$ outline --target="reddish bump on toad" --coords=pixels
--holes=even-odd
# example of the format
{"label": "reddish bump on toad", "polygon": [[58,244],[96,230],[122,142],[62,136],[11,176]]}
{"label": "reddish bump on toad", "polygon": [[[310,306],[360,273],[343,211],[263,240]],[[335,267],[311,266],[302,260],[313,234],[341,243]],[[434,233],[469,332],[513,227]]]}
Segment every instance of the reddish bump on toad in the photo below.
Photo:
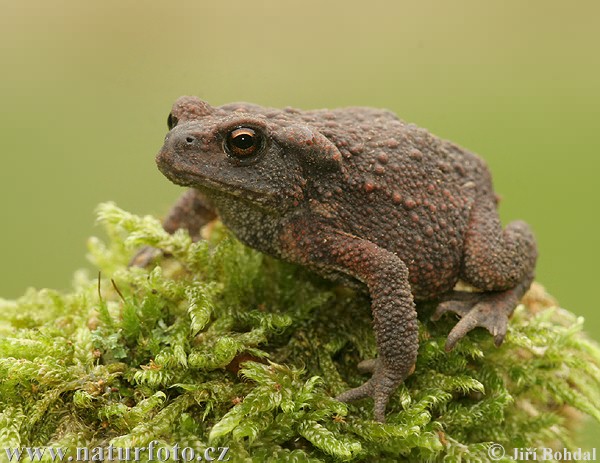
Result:
{"label": "reddish bump on toad", "polygon": [[[170,232],[186,227],[196,239],[202,226],[217,215],[244,244],[276,257],[305,266],[328,279],[360,286],[369,292],[378,352],[378,359],[362,363],[373,375],[364,384],[341,394],[338,399],[345,402],[368,397],[374,398],[374,419],[383,422],[389,397],[414,368],[418,349],[416,300],[439,300],[433,320],[450,311],[462,317],[448,336],[446,347],[448,351],[474,327],[484,327],[493,335],[497,346],[504,340],[509,317],[533,280],[537,252],[535,239],[527,223],[515,221],[503,228],[497,213],[497,200],[485,162],[474,154],[403,121],[388,111],[360,107],[305,111],[289,108],[280,110],[239,102],[215,108],[195,97],[183,97],[176,101],[168,118],[169,131],[156,161],[161,172],[175,184],[189,187],[167,217],[163,226]],[[476,288],[478,292],[462,292],[453,290],[459,279]],[[144,262],[143,252],[136,261]]]}

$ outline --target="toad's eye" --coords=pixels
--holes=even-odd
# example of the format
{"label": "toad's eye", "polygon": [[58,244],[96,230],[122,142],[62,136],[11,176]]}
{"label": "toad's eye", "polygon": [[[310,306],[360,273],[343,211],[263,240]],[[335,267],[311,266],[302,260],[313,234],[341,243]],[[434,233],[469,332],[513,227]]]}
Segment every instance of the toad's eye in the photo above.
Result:
{"label": "toad's eye", "polygon": [[247,158],[258,152],[263,143],[263,137],[253,129],[246,127],[240,127],[231,131],[227,136],[225,142],[226,151],[230,154],[238,158]]}
{"label": "toad's eye", "polygon": [[168,129],[171,130],[177,125],[178,121],[177,117],[176,117],[171,113],[170,113],[167,120]]}

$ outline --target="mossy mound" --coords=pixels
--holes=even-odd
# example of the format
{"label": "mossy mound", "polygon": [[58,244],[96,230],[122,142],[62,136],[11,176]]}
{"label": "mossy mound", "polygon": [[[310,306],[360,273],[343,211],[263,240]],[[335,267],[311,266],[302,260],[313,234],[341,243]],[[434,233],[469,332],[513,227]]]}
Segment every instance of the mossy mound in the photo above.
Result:
{"label": "mossy mound", "polygon": [[[17,301],[0,301],[0,449],[23,447],[141,447],[157,440],[156,446],[185,448],[230,447],[227,457],[233,462],[402,461],[487,461],[490,445],[499,443],[507,449],[522,447],[574,447],[570,436],[580,411],[600,420],[600,349],[582,335],[582,320],[555,306],[537,287],[514,313],[505,343],[498,349],[487,332],[475,330],[450,353],[444,351],[445,338],[455,321],[449,317],[435,324],[427,320],[433,306],[422,305],[420,309],[420,348],[416,370],[389,402],[386,425],[372,421],[372,401],[366,400],[346,406],[331,397],[366,380],[355,366],[376,353],[367,297],[323,281],[294,266],[275,261],[241,245],[217,224],[207,241],[193,243],[185,233],[166,234],[156,219],[135,217],[108,203],[99,207],[99,220],[107,229],[109,241],[90,240],[91,260],[102,273],[96,280],[78,272],[73,293],[64,294],[49,290],[31,291]],[[168,252],[155,268],[127,268],[132,255],[145,244]]]}

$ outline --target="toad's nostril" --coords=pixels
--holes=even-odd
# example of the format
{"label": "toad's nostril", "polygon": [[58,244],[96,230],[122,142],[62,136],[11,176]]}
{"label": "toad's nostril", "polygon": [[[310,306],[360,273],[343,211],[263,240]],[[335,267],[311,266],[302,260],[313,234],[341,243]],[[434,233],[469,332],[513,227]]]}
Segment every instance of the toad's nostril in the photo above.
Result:
{"label": "toad's nostril", "polygon": [[189,136],[189,134],[185,139],[186,143],[191,144],[195,141],[195,138],[193,136]]}

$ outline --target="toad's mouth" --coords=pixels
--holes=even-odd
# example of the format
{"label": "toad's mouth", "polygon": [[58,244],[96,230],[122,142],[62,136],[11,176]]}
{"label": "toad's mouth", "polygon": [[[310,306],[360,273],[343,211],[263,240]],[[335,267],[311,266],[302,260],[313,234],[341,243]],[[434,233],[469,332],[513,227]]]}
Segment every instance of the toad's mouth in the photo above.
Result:
{"label": "toad's mouth", "polygon": [[189,169],[178,169],[173,166],[165,167],[158,163],[159,170],[172,182],[181,186],[193,188],[203,192],[209,197],[228,197],[251,203],[267,211],[275,210],[274,204],[276,200],[274,192],[265,191],[254,188],[250,184],[236,185],[232,182],[228,182],[219,180],[199,172],[190,172]]}

